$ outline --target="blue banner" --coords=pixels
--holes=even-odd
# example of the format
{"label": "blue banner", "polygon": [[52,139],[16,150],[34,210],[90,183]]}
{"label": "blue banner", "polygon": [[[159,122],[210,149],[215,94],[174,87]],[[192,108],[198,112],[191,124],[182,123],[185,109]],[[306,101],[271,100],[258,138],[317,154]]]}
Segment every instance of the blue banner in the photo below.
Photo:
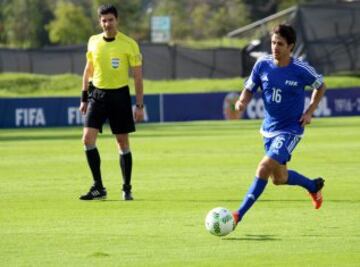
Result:
{"label": "blue banner", "polygon": [[220,120],[224,119],[222,112],[223,98],[224,100],[225,93],[196,93],[192,94],[168,94],[163,96],[164,100],[164,104],[163,108],[164,112],[164,121],[179,121],[202,120]]}
{"label": "blue banner", "polygon": [[[326,117],[349,116],[356,116],[360,115],[360,88],[349,88],[347,89],[337,89],[327,90],[325,94],[314,113],[314,117]],[[253,119],[258,118],[263,118],[264,114],[263,110],[264,108],[263,100],[261,98],[260,94],[256,94],[249,104],[243,118]],[[309,105],[312,91],[306,91],[305,108]]]}
{"label": "blue banner", "polygon": [[[264,105],[259,93],[255,95],[249,104],[243,115],[234,110],[234,105],[239,96],[239,93],[231,93],[204,93],[182,94],[146,95],[144,99],[145,103],[145,122],[167,122],[201,120],[226,120],[243,118],[248,119],[255,119],[262,118],[264,114]],[[0,128],[43,127],[68,126],[83,125],[83,117],[78,110],[79,104],[79,97],[53,97],[51,98],[0,98]],[[350,88],[346,89],[338,89],[328,90],[314,113],[314,117],[356,116],[360,115],[360,88]],[[310,101],[311,91],[306,91],[306,106]],[[133,104],[135,99],[133,96]]]}
{"label": "blue banner", "polygon": [[[11,128],[34,127],[45,127],[70,126],[83,125],[83,117],[79,110],[80,99],[77,97],[54,97],[50,98],[0,98],[0,128]],[[144,99],[147,104],[144,110],[145,112],[145,122],[160,122],[160,110],[159,95],[147,95]],[[135,103],[135,99],[133,96],[133,103]],[[132,108],[136,108],[134,104]]]}

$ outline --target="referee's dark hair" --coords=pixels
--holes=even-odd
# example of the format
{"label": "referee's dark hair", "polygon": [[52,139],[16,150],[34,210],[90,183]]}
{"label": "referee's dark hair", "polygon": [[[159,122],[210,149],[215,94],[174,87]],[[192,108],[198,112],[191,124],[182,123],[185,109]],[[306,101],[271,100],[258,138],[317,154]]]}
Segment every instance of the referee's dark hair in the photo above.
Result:
{"label": "referee's dark hair", "polygon": [[99,5],[98,12],[98,16],[100,17],[102,15],[109,14],[113,14],[117,19],[118,15],[117,10],[115,6],[110,4],[105,4],[100,6]]}
{"label": "referee's dark hair", "polygon": [[290,44],[294,44],[292,50],[294,49],[296,42],[296,33],[293,27],[287,24],[279,24],[279,25],[273,28],[272,34],[277,34],[286,39],[287,42],[290,46]]}

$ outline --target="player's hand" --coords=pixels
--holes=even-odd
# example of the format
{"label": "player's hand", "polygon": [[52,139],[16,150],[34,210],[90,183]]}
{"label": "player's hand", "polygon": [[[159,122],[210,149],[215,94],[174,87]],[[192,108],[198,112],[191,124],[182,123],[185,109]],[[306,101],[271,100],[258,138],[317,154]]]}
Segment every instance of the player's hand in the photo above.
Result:
{"label": "player's hand", "polygon": [[306,113],[304,113],[300,119],[299,121],[300,121],[302,127],[304,127],[308,124],[310,124],[312,119],[312,115],[310,115]]}
{"label": "player's hand", "polygon": [[79,109],[80,113],[81,112],[84,116],[87,110],[88,103],[86,102],[81,102]]}
{"label": "player's hand", "polygon": [[235,110],[238,111],[243,112],[245,108],[245,106],[240,102],[242,101],[238,100],[235,102]]}
{"label": "player's hand", "polygon": [[144,120],[144,110],[145,109],[141,108],[136,107],[134,112],[134,116],[135,122],[140,122]]}

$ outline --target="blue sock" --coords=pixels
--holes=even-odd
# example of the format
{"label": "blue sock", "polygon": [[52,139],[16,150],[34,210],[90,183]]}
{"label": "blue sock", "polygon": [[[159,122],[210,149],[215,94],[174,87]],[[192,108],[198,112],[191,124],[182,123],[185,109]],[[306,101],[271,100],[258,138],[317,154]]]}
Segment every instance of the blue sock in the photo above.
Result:
{"label": "blue sock", "polygon": [[288,179],[287,184],[290,185],[297,185],[302,187],[306,189],[310,192],[316,192],[317,189],[314,181],[292,170],[288,170]]}
{"label": "blue sock", "polygon": [[238,211],[240,216],[240,221],[247,211],[251,207],[261,194],[265,188],[267,184],[267,180],[264,180],[257,177],[255,177],[253,182],[246,195]]}

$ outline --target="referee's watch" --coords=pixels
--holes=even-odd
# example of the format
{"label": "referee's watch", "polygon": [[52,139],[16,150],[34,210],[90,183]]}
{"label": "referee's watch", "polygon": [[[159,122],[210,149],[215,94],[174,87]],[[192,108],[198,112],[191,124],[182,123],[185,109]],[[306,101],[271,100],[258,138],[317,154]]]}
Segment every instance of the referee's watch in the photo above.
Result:
{"label": "referee's watch", "polygon": [[136,108],[141,109],[145,108],[144,107],[144,104],[136,104]]}

